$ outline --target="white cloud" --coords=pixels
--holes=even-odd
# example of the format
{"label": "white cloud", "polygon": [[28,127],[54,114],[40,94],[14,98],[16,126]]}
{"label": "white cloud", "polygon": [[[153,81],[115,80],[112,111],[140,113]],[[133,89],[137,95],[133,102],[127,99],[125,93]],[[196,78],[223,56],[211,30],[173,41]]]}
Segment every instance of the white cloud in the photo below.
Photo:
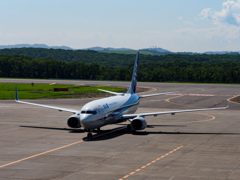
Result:
{"label": "white cloud", "polygon": [[216,51],[239,51],[240,43],[240,28],[236,26],[231,26],[221,25],[223,26],[219,26],[208,28],[199,29],[195,28],[188,28],[177,30],[175,31],[176,39],[182,39],[182,46],[184,47],[188,47],[188,49],[196,49],[194,50],[198,52],[211,51],[209,50]]}
{"label": "white cloud", "polygon": [[203,19],[208,19],[212,21],[213,21],[214,24],[228,24],[238,26],[240,26],[240,0],[228,0],[222,4],[222,10],[220,11],[215,11],[210,8],[207,8],[203,9],[200,15]]}
{"label": "white cloud", "polygon": [[211,48],[216,48],[219,50],[226,50],[239,51],[240,43],[240,0],[227,0],[222,4],[222,8],[220,11],[216,11],[211,8],[207,8],[203,9],[200,15],[200,17],[204,20],[208,20],[213,23],[213,27],[209,28],[201,29],[186,29],[178,33],[184,34],[188,34],[189,36],[196,37],[200,37],[202,38],[198,41],[205,42],[206,47]]}
{"label": "white cloud", "polygon": [[203,19],[207,19],[207,18],[211,20],[212,18],[211,19],[212,15],[213,12],[211,8],[206,8],[204,9],[203,9],[200,15],[200,17],[201,15]]}

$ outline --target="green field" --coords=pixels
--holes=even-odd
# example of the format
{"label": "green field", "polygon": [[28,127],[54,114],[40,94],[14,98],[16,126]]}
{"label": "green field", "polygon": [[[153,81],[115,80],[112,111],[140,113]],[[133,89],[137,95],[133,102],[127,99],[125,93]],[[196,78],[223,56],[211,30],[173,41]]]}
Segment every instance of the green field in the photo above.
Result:
{"label": "green field", "polygon": [[[18,93],[18,98],[21,99],[28,99],[49,98],[70,98],[89,97],[93,97],[98,96],[104,93],[98,90],[99,89],[110,90],[108,91],[122,92],[126,90],[124,89],[105,86],[100,86],[94,87],[75,85],[71,85],[49,84],[16,84],[0,83],[0,99],[15,99],[15,88],[17,85]],[[54,91],[54,88],[68,88],[67,92],[61,92]]]}

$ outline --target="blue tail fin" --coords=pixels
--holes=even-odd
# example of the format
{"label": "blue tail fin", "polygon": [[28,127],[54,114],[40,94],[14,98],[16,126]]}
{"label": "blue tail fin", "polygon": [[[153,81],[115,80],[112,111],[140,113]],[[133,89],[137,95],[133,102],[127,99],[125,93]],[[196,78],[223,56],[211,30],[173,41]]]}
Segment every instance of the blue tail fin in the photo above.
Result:
{"label": "blue tail fin", "polygon": [[18,97],[17,86],[15,86],[15,100],[18,101]]}
{"label": "blue tail fin", "polygon": [[134,63],[134,68],[132,76],[131,85],[128,91],[127,92],[127,93],[134,94],[136,93],[137,79],[137,73],[138,65],[139,55],[139,51],[138,51],[136,56],[135,65]]}

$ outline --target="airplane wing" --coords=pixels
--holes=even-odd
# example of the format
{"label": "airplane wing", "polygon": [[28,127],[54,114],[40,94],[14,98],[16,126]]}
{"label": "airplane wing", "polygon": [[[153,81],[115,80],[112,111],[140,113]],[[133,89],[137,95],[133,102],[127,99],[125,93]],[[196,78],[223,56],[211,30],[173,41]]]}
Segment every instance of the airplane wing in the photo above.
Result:
{"label": "airplane wing", "polygon": [[80,113],[80,110],[76,110],[67,108],[63,108],[54,106],[45,105],[34,103],[22,101],[21,102],[18,98],[17,87],[15,89],[15,101],[19,103],[22,103],[32,105],[43,107],[54,109],[61,111],[71,112],[77,114],[75,113]]}
{"label": "airplane wing", "polygon": [[155,116],[163,114],[170,114],[174,115],[176,113],[191,112],[201,111],[212,110],[216,110],[227,109],[229,107],[229,103],[228,106],[224,107],[215,108],[211,108],[197,109],[182,110],[170,111],[155,112],[147,113],[131,114],[126,114],[121,117],[125,119],[139,117],[151,116]]}

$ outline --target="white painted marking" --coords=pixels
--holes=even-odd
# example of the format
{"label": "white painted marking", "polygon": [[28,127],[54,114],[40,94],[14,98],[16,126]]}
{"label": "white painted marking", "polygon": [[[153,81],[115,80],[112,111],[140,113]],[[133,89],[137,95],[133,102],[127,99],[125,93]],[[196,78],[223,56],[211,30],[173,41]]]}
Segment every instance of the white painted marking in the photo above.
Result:
{"label": "white painted marking", "polygon": [[216,95],[208,94],[189,94],[189,96],[214,96]]}
{"label": "white painted marking", "polygon": [[167,95],[174,95],[172,96],[178,95],[176,96],[181,95],[179,96],[184,95],[186,94],[176,93],[170,93],[168,94],[164,94]]}
{"label": "white painted marking", "polygon": [[185,167],[188,168],[196,163],[197,162],[195,162],[191,163],[189,166]]}

